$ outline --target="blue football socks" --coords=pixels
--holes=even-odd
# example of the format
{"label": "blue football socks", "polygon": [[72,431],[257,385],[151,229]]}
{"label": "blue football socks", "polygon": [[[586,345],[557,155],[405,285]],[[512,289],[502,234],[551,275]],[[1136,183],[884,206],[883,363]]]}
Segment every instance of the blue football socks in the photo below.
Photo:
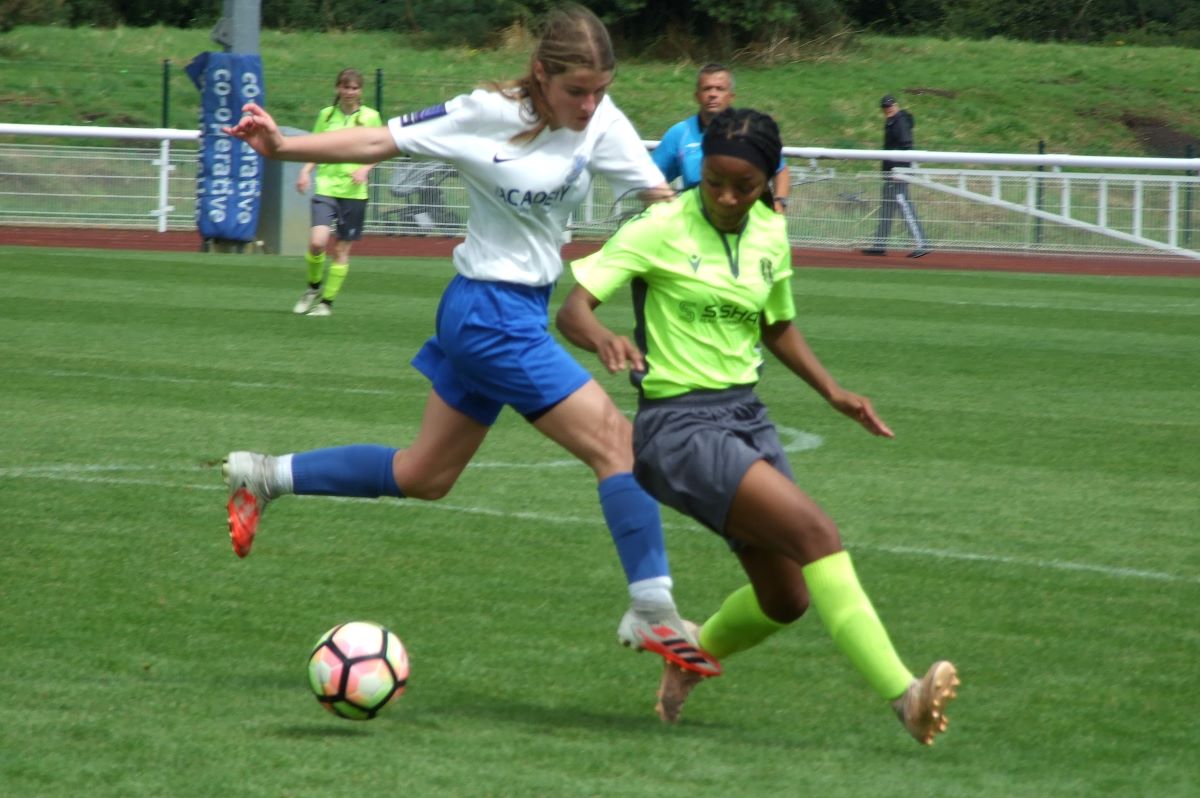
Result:
{"label": "blue football socks", "polygon": [[292,456],[292,480],[294,492],[301,495],[322,495],[373,498],[384,496],[404,497],[393,474],[392,461],[397,449],[380,445],[356,444],[297,453]]}
{"label": "blue football socks", "polygon": [[626,472],[611,476],[599,483],[598,488],[601,506],[618,552],[619,557],[629,584],[670,576],[659,506],[638,484],[631,473]]}

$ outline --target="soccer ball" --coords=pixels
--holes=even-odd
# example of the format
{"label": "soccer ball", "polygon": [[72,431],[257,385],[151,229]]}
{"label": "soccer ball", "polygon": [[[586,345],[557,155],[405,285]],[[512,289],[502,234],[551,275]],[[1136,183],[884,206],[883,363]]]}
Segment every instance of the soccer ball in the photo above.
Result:
{"label": "soccer ball", "polygon": [[369,720],[404,693],[410,667],[407,653],[401,641],[395,634],[379,624],[365,621],[353,621],[333,627],[318,640],[308,660],[308,677],[310,686],[318,701],[327,709],[340,717],[352,720]]}

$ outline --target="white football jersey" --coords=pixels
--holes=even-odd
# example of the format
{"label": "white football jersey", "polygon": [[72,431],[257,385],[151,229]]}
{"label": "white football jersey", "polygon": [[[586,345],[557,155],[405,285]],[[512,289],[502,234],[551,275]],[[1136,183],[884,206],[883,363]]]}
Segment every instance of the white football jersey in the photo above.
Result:
{"label": "white football jersey", "polygon": [[530,141],[514,145],[510,139],[533,126],[523,104],[497,91],[477,90],[439,105],[390,119],[388,125],[398,150],[409,155],[454,163],[467,187],[470,203],[466,240],[454,250],[453,261],[458,272],[467,278],[541,286],[555,282],[562,272],[561,245],[568,218],[585,196],[594,174],[603,174],[619,197],[631,190],[649,189],[664,180],[627,118],[606,95],[584,131],[545,128]]}

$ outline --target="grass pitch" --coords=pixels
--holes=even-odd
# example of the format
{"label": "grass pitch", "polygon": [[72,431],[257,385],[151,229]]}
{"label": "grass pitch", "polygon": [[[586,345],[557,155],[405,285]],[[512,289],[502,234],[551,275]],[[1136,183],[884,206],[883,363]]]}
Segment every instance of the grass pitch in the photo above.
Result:
{"label": "grass pitch", "polygon": [[[440,503],[287,498],[272,505],[252,556],[237,561],[227,541],[218,460],[233,447],[279,452],[355,442],[406,443],[415,434],[427,387],[406,361],[431,330],[438,294],[452,272],[447,261],[357,258],[333,318],[312,320],[289,313],[304,283],[299,259],[6,248],[0,248],[5,300],[0,319],[0,502],[6,545],[0,564],[4,641],[0,649],[0,794],[18,796],[759,796],[1190,796],[1200,792],[1196,607],[1200,605],[1200,280],[804,269],[795,280],[801,325],[819,355],[846,386],[871,396],[898,439],[875,440],[824,406],[802,383],[770,364],[760,390],[786,436],[800,483],[838,519],[861,576],[905,661],[917,672],[941,656],[958,663],[964,682],[949,731],[932,750],[916,746],[836,650],[815,615],[727,664],[727,675],[698,687],[679,727],[664,728],[652,714],[658,658],[627,653],[613,641],[626,596],[588,471],[507,411],[453,493]],[[414,661],[408,693],[380,719],[356,725],[324,713],[306,689],[303,663],[315,637],[338,621],[357,618],[380,620],[402,636]],[[718,540],[670,510],[665,515],[679,601],[686,614],[701,619],[744,579]],[[624,408],[634,403],[622,378],[601,377]],[[618,326],[628,307],[605,309]]]}

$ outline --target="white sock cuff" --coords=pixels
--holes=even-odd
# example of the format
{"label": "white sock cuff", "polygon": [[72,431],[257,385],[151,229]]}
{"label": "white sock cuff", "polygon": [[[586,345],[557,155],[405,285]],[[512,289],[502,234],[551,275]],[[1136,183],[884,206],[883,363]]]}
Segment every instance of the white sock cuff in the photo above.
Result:
{"label": "white sock cuff", "polygon": [[629,583],[629,591],[631,599],[660,603],[667,603],[674,607],[674,601],[672,593],[673,582],[670,576],[658,576]]}
{"label": "white sock cuff", "polygon": [[275,468],[273,476],[274,486],[278,495],[292,494],[294,491],[292,467],[293,454],[287,454],[275,458]]}

